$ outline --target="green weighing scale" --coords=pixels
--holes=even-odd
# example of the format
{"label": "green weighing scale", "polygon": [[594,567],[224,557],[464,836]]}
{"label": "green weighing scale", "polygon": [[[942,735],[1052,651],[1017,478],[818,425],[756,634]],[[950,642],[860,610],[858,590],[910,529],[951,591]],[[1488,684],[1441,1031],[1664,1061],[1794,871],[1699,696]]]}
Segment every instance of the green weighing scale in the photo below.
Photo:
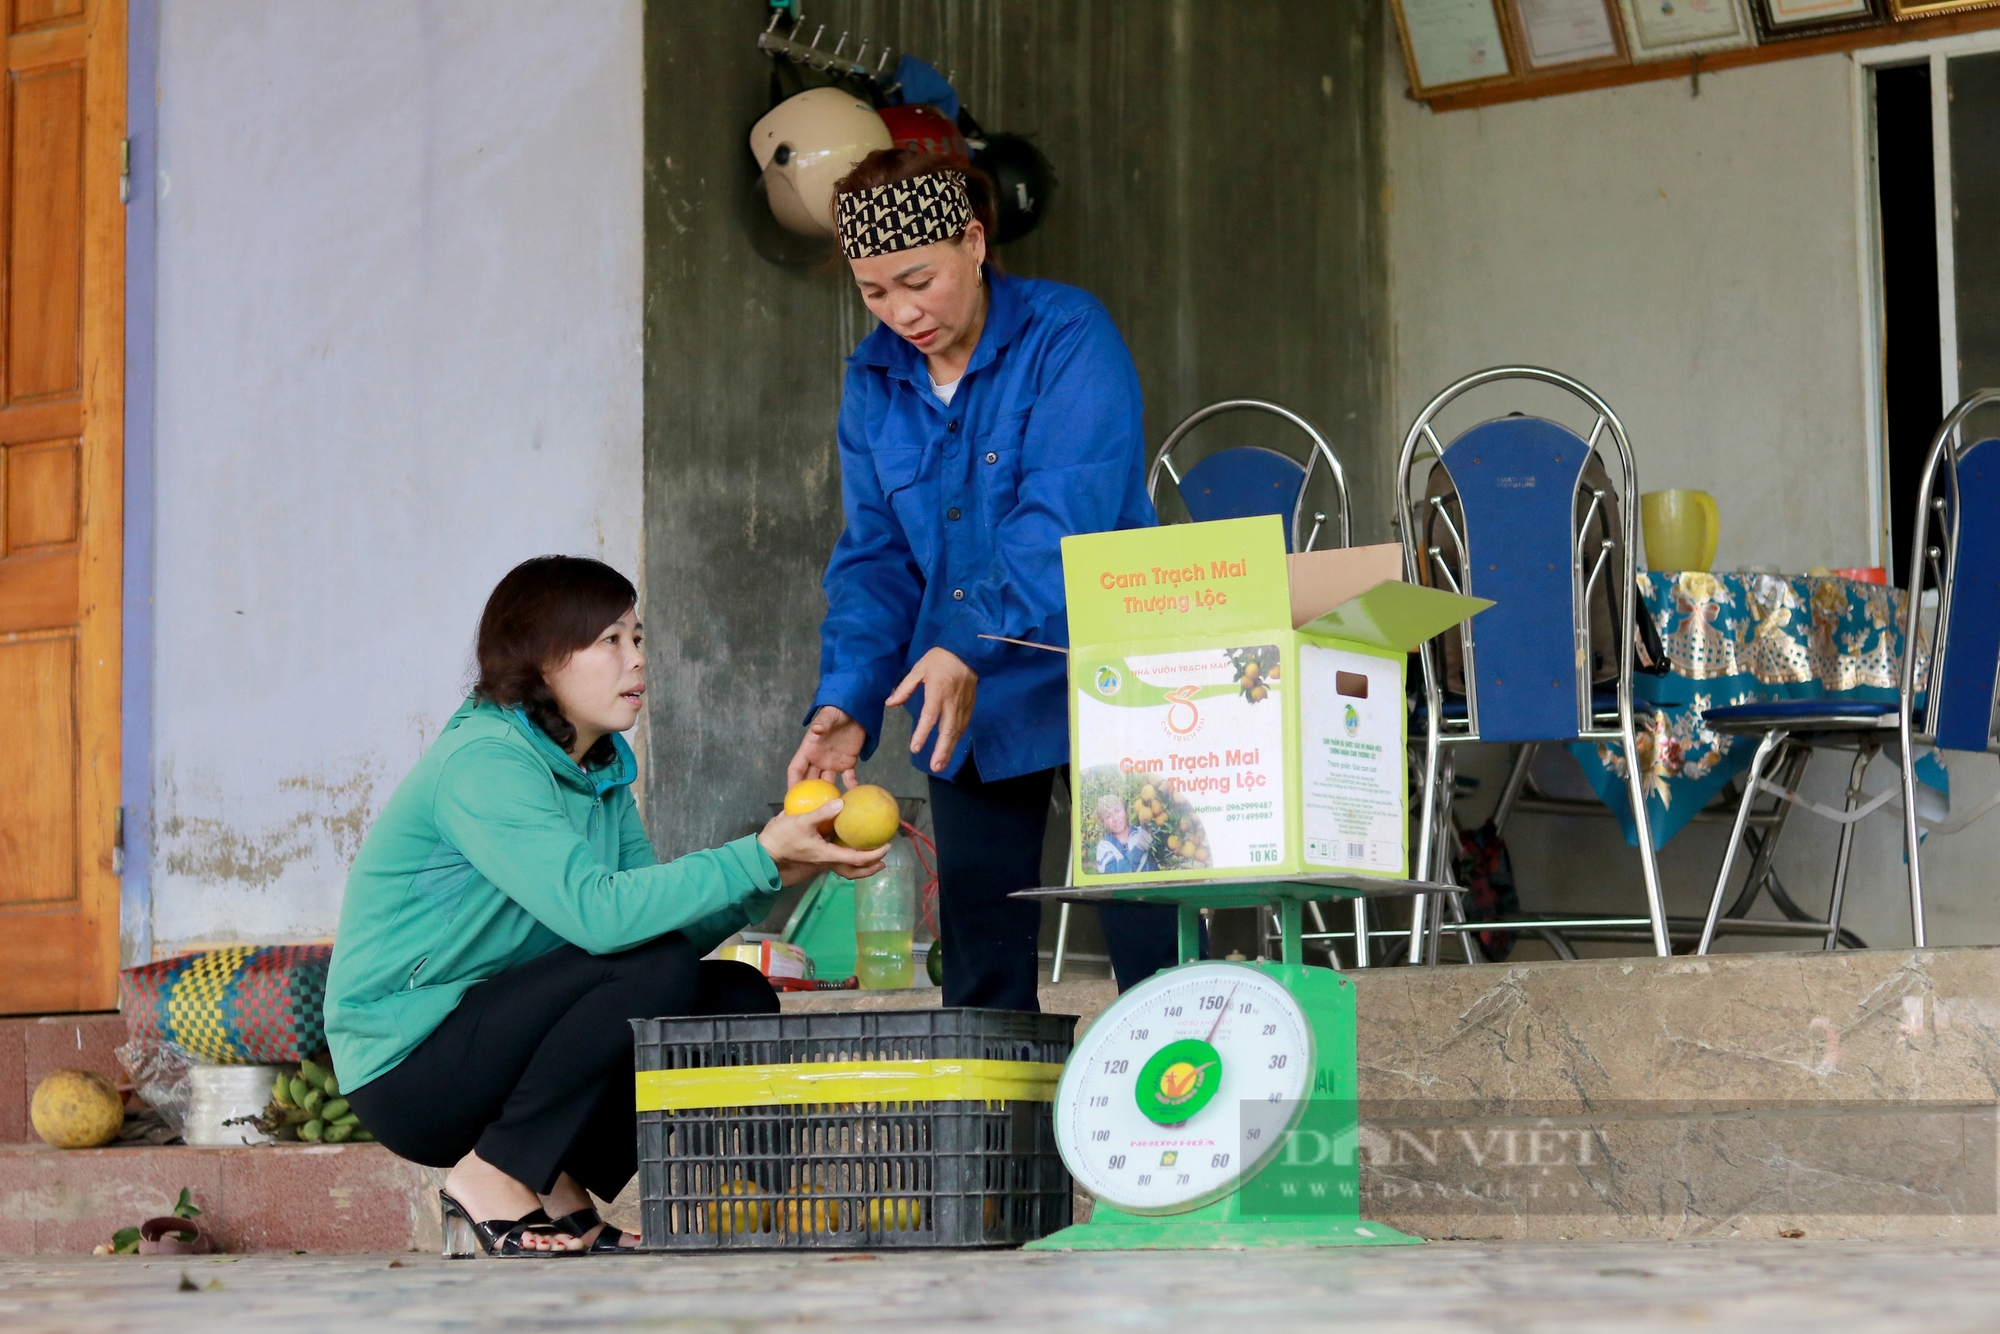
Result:
{"label": "green weighing scale", "polygon": [[[1172,903],[1178,910],[1178,965],[1123,993],[1087,1030],[1064,1067],[1054,1109],[1057,1144],[1068,1169],[1096,1200],[1091,1219],[1029,1244],[1028,1250],[1095,1250],[1408,1245],[1422,1240],[1359,1216],[1355,986],[1339,971],[1302,964],[1302,905],[1311,900],[1402,897],[1450,891],[1450,886],[1410,880],[1329,874],[1165,884],[1154,882],[1026,890],[1015,897],[1080,902]],[[1277,907],[1285,962],[1200,962],[1202,908]]]}

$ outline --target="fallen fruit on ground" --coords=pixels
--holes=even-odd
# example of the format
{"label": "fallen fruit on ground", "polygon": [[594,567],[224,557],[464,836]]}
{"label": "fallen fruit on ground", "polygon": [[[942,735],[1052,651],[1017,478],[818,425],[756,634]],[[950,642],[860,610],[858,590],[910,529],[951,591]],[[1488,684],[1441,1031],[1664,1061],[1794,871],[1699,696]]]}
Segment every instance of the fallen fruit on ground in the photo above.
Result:
{"label": "fallen fruit on ground", "polygon": [[789,815],[806,814],[838,798],[841,793],[833,783],[820,779],[807,779],[800,782],[789,789],[784,800],[784,812]]}
{"label": "fallen fruit on ground", "polygon": [[900,809],[896,798],[885,789],[876,785],[864,785],[853,789],[845,795],[843,808],[833,824],[840,843],[857,850],[872,850],[886,846],[894,837],[900,825]]}
{"label": "fallen fruit on ground", "polygon": [[115,1086],[103,1076],[90,1071],[64,1069],[52,1071],[39,1082],[31,1102],[31,1120],[36,1133],[46,1142],[62,1149],[95,1148],[114,1139],[124,1121],[123,1101]]}

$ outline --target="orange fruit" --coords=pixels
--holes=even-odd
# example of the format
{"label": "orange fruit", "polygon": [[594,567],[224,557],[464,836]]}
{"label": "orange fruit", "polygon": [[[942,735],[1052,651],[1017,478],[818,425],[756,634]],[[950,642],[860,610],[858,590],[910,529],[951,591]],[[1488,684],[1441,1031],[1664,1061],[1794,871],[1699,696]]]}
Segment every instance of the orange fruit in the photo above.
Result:
{"label": "orange fruit", "polygon": [[919,1199],[907,1197],[895,1197],[888,1199],[870,1199],[867,1204],[868,1229],[872,1231],[907,1230],[919,1230],[922,1225],[922,1208]]}
{"label": "orange fruit", "polygon": [[122,1098],[109,1080],[97,1072],[61,1068],[46,1075],[37,1086],[31,1100],[31,1122],[37,1134],[47,1143],[63,1149],[93,1148],[107,1143],[118,1134],[124,1119]]}
{"label": "orange fruit", "polygon": [[900,825],[900,808],[896,798],[885,789],[876,785],[864,785],[853,789],[845,795],[843,808],[835,819],[834,826],[837,837],[847,847],[859,850],[872,850],[886,846],[894,837]]}
{"label": "orange fruit", "polygon": [[802,1185],[787,1192],[788,1198],[777,1204],[778,1229],[783,1232],[800,1233],[834,1232],[840,1229],[838,1201],[822,1198],[798,1198],[823,1196],[822,1188],[812,1185]]}
{"label": "orange fruit", "polygon": [[[766,1201],[744,1201],[735,1203],[711,1202],[706,1205],[708,1231],[713,1234],[741,1234],[767,1231],[770,1224],[770,1206]],[[762,1190],[749,1180],[736,1179],[722,1185],[717,1193],[723,1197],[762,1195]]]}
{"label": "orange fruit", "polygon": [[784,812],[789,815],[806,814],[840,797],[839,789],[832,783],[821,779],[805,779],[789,789],[784,798]]}

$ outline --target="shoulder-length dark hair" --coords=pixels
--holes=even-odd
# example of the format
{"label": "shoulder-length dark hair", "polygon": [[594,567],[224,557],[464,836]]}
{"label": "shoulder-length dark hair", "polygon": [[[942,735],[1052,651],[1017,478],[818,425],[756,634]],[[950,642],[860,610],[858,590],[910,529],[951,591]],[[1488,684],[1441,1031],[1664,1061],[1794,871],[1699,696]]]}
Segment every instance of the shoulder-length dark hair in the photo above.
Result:
{"label": "shoulder-length dark hair", "polygon": [[[478,674],[473,693],[508,709],[517,706],[566,753],[577,738],[574,726],[562,715],[544,674],[596,640],[601,633],[636,605],[636,589],[614,568],[591,558],[550,555],[528,559],[506,574],[489,596],[479,624],[476,651]],[[585,768],[606,766],[616,755],[611,737],[606,734],[582,757]]]}

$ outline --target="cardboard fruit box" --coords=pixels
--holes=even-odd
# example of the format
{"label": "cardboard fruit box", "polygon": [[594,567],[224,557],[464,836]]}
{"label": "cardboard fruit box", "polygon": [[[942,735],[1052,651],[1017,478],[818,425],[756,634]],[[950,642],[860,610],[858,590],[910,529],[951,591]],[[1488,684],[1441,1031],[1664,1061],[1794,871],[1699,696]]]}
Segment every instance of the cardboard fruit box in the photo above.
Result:
{"label": "cardboard fruit box", "polygon": [[1492,603],[1403,582],[1401,548],[1390,544],[1287,556],[1281,520],[1265,516],[1068,537],[1062,543],[1070,638],[1072,814],[1077,884],[1339,872],[1388,877],[1408,876],[1408,707],[1404,681],[1408,651]]}

